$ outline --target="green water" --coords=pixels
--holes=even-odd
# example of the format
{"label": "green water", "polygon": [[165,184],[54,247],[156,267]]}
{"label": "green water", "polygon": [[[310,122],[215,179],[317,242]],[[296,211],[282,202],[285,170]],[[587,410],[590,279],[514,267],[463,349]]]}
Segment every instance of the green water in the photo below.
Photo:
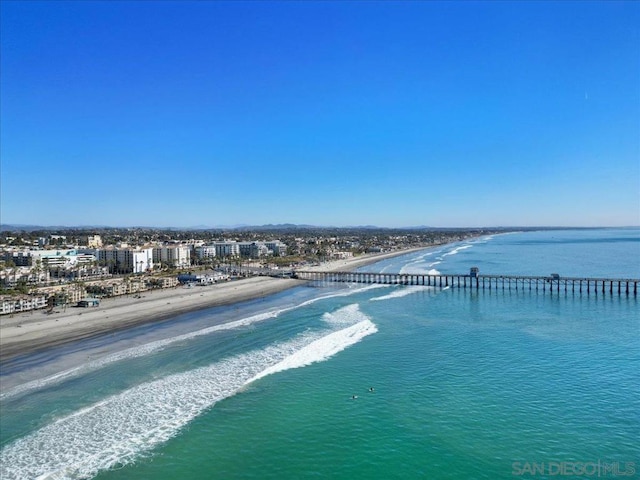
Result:
{"label": "green water", "polygon": [[[640,459],[640,364],[638,298],[623,296],[544,295],[526,292],[475,292],[414,287],[387,287],[368,289],[353,287],[347,292],[323,287],[290,294],[308,298],[325,295],[329,298],[281,312],[277,316],[232,329],[192,338],[139,357],[118,361],[3,401],[1,414],[15,417],[2,431],[4,478],[19,478],[37,463],[59,468],[51,478],[81,478],[86,471],[100,479],[437,478],[598,478],[550,472],[531,474],[523,466],[602,462],[619,468],[599,476],[635,478]],[[385,262],[375,268],[386,270],[446,268],[461,270],[461,265],[509,261],[493,252],[514,250],[513,262],[520,262],[528,246],[519,244],[533,233],[492,238],[445,257],[455,246]],[[607,267],[627,277],[635,275],[628,259]],[[247,383],[251,378],[278,362],[285,362],[280,371]],[[629,242],[610,243],[634,256],[638,246],[632,235]],[[594,259],[593,241],[582,254]],[[53,451],[48,456],[37,450],[44,446]],[[584,232],[597,240],[604,233]],[[582,269],[598,268],[598,264],[583,264]],[[6,470],[8,459],[19,467]],[[294,357],[302,350],[304,359]]]}

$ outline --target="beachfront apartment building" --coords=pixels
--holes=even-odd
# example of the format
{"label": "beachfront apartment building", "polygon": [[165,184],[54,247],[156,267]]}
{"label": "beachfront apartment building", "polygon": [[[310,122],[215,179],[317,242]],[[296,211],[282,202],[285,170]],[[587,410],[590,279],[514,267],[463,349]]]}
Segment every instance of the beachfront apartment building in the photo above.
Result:
{"label": "beachfront apartment building", "polygon": [[0,286],[11,288],[16,287],[19,283],[23,282],[27,284],[39,284],[49,282],[51,278],[51,272],[47,269],[37,269],[30,267],[17,267],[0,269]]}
{"label": "beachfront apartment building", "polygon": [[93,282],[87,285],[86,289],[89,294],[101,297],[110,297],[142,292],[148,289],[146,283],[141,282],[125,281],[122,279],[116,279],[118,280],[113,280],[101,282]]}
{"label": "beachfront apartment building", "polygon": [[228,241],[214,242],[211,246],[196,247],[203,248],[215,247],[215,256],[220,257],[232,257],[239,256],[251,258],[258,258],[266,256],[271,253],[277,256],[285,255],[287,250],[287,245],[278,240],[273,241],[248,241],[244,242]]}
{"label": "beachfront apartment building", "polygon": [[0,296],[0,314],[9,314],[22,312],[56,306],[75,305],[86,296],[86,291],[84,286],[80,284],[69,284],[63,285],[37,288],[29,295],[21,295],[17,296],[6,295]]}
{"label": "beachfront apartment building", "polygon": [[214,273],[196,274],[189,273],[178,275],[177,277],[177,281],[182,284],[191,285],[211,285],[217,283],[221,281],[227,281],[230,279],[230,275],[219,272],[212,272]]}
{"label": "beachfront apartment building", "polygon": [[224,241],[222,242],[214,242],[213,245],[216,251],[216,256],[221,257],[231,257],[240,256],[240,247],[238,242],[232,241]]}
{"label": "beachfront apartment building", "polygon": [[170,277],[154,277],[147,280],[147,284],[149,288],[171,288],[177,286],[179,282],[176,276],[172,276]]}
{"label": "beachfront apartment building", "polygon": [[196,258],[201,259],[210,258],[214,258],[216,255],[216,247],[213,245],[203,245],[199,246],[196,246],[194,250]]}
{"label": "beachfront apartment building", "polygon": [[278,239],[273,241],[268,241],[264,242],[265,246],[276,256],[282,256],[286,255],[287,251],[287,245]]}
{"label": "beachfront apartment building", "polygon": [[353,252],[349,251],[332,251],[334,252],[330,252],[329,257],[333,259],[343,259],[352,258],[353,256]]}
{"label": "beachfront apartment building", "polygon": [[128,247],[109,247],[111,248],[99,249],[94,250],[99,263],[108,267],[110,273],[122,274],[131,273],[143,273],[152,270],[154,265],[153,258],[153,248],[149,247],[136,248]]}
{"label": "beachfront apartment building", "polygon": [[44,308],[47,306],[47,295],[24,295],[18,296],[2,295],[0,298],[0,315],[4,315],[34,310]]}
{"label": "beachfront apartment building", "polygon": [[47,287],[41,287],[35,290],[37,294],[46,296],[48,304],[53,305],[75,305],[86,296],[86,290],[84,284],[67,284],[65,285],[59,285]]}
{"label": "beachfront apartment building", "polygon": [[87,283],[86,288],[87,293],[101,297],[109,297],[132,294],[141,293],[151,289],[166,288],[171,288],[177,286],[179,282],[175,276],[169,277],[146,277],[121,278]]}
{"label": "beachfront apartment building", "polygon": [[191,263],[191,247],[184,245],[167,245],[153,248],[153,259],[156,264],[164,264],[176,268],[188,268]]}
{"label": "beachfront apartment building", "polygon": [[213,244],[200,246],[195,248],[196,254],[198,258],[227,257],[236,257],[240,256],[256,258],[267,253],[266,247],[260,242],[247,242],[225,241],[218,242],[214,242]]}
{"label": "beachfront apartment building", "polygon": [[253,258],[257,258],[265,256],[269,254],[269,250],[263,242],[239,242],[238,245],[240,253],[240,256],[244,257]]}

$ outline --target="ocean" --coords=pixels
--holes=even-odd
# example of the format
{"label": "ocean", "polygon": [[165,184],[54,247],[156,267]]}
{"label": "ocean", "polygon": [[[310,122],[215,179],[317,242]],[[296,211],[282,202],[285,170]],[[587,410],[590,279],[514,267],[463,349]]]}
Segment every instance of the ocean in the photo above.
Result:
{"label": "ocean", "polygon": [[[481,291],[419,286],[312,284],[259,300],[183,314],[172,319],[17,358],[2,368],[0,402],[0,479],[22,479],[344,479],[472,479],[640,477],[640,299],[631,295],[544,294],[526,291]],[[467,273],[474,265],[483,273],[640,278],[640,228],[524,232],[483,237],[422,250],[364,267],[363,271],[413,273]]]}

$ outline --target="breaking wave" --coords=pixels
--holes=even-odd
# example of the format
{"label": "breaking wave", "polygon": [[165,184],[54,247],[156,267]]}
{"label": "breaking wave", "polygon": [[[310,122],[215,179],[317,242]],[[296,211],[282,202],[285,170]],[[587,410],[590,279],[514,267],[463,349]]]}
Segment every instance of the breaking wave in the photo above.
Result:
{"label": "breaking wave", "polygon": [[413,294],[420,292],[426,291],[433,290],[433,287],[429,286],[411,286],[396,290],[389,294],[383,296],[371,298],[370,301],[380,301],[404,297]]}
{"label": "breaking wave", "polygon": [[474,246],[470,244],[466,244],[455,248],[449,252],[443,254],[442,257],[450,256],[455,255],[461,251],[472,247]]}
{"label": "breaking wave", "polygon": [[50,386],[87,373],[98,370],[112,363],[124,360],[136,358],[156,353],[176,343],[206,335],[216,332],[244,327],[266,320],[276,318],[283,313],[298,309],[326,299],[349,296],[369,290],[379,288],[388,287],[388,285],[368,285],[364,287],[353,288],[343,291],[325,295],[308,300],[296,305],[254,315],[242,319],[204,328],[196,331],[126,349],[88,362],[76,367],[39,379],[18,385],[0,394],[0,401]]}
{"label": "breaking wave", "polygon": [[99,471],[131,463],[159,444],[175,436],[186,424],[219,401],[235,394],[246,385],[270,374],[323,361],[376,332],[377,328],[366,315],[360,312],[357,305],[350,305],[332,313],[334,319],[346,318],[358,322],[340,330],[309,332],[299,335],[291,340],[228,358],[210,365],[142,384],[77,411],[9,444],[0,451],[0,477],[4,480],[29,478],[44,479],[82,479],[94,477]]}

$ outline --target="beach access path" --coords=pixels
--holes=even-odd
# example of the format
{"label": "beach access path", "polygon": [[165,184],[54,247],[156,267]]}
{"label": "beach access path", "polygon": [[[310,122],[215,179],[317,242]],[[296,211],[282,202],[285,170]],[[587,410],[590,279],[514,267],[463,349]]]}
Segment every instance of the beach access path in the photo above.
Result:
{"label": "beach access path", "polygon": [[[293,287],[303,285],[304,281],[285,278],[252,277],[208,286],[187,288],[183,286],[168,289],[152,290],[136,294],[102,299],[99,307],[60,307],[50,314],[43,310],[38,310],[0,317],[0,364],[16,356],[45,349],[50,347],[169,318],[186,312],[251,300],[280,292]],[[385,253],[364,255],[349,259],[327,262],[304,270],[325,271],[347,271],[388,258],[412,252],[422,248],[414,248]]]}

